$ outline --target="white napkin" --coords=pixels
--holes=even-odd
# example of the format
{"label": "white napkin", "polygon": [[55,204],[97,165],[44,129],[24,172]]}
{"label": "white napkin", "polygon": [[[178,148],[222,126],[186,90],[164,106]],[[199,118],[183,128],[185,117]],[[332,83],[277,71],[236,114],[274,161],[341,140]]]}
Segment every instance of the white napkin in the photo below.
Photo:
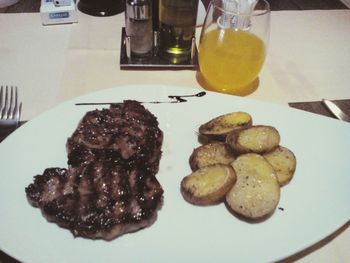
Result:
{"label": "white napkin", "polygon": [[199,1],[198,5],[197,18],[196,24],[197,26],[201,26],[203,24],[206,14],[206,10],[204,5],[202,1]]}
{"label": "white napkin", "polygon": [[[223,2],[232,2],[234,3],[233,7],[236,9],[230,11],[235,11],[239,14],[251,14],[257,2],[257,0],[226,0]],[[231,8],[231,5],[230,6]]]}
{"label": "white napkin", "polygon": [[[257,0],[223,0],[223,8],[229,12],[231,14],[226,14],[221,17],[218,22],[220,28],[227,28],[232,27],[238,29],[244,30],[248,30],[250,26],[250,16],[248,15],[251,15],[254,9],[257,2]],[[239,17],[239,16],[232,14],[244,14],[244,16]]]}

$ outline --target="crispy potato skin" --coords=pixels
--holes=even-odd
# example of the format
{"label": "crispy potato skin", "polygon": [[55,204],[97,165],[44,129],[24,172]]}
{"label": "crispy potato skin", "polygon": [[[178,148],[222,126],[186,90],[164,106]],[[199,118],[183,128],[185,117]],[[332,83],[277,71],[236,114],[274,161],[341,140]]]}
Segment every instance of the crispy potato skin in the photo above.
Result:
{"label": "crispy potato skin", "polygon": [[214,164],[230,164],[235,158],[233,153],[230,147],[226,143],[220,142],[216,142],[202,145],[194,149],[189,159],[190,166],[193,171],[206,166]]}
{"label": "crispy potato skin", "polygon": [[243,130],[231,132],[231,133],[227,135],[226,139],[226,143],[231,146],[234,151],[238,153],[257,153],[262,154],[273,150],[279,145],[280,141],[280,137],[279,132],[275,128],[271,126],[261,125],[256,125]]}
{"label": "crispy potato skin", "polygon": [[196,205],[210,205],[215,204],[221,201],[225,198],[226,193],[230,190],[236,181],[236,175],[234,170],[230,165],[216,164],[201,168],[197,170],[189,175],[183,178],[181,185],[181,191],[184,198],[189,202]]}
{"label": "crispy potato skin", "polygon": [[235,184],[227,194],[226,197],[226,202],[231,209],[238,214],[248,219],[256,220],[265,217],[274,211],[280,199],[280,186],[278,182],[273,168],[266,160],[263,156],[253,153],[245,154],[240,156],[231,164],[236,172],[237,180]]}
{"label": "crispy potato skin", "polygon": [[219,141],[224,141],[227,134],[233,131],[238,130],[244,129],[252,126],[252,119],[251,115],[245,112],[234,112],[226,114],[217,117],[204,124],[199,127],[199,131],[200,135],[210,140]]}
{"label": "crispy potato skin", "polygon": [[263,155],[266,160],[271,164],[275,171],[277,176],[278,181],[281,186],[286,185],[292,178],[295,172],[296,168],[296,160],[295,156],[293,152],[287,148],[282,146],[278,146],[277,148],[270,152]]}

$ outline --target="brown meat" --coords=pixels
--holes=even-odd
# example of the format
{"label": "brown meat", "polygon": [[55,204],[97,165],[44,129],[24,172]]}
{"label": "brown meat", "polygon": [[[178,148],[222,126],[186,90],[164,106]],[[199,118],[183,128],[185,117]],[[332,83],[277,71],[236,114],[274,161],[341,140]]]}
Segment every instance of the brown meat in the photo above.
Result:
{"label": "brown meat", "polygon": [[75,236],[80,236],[94,239],[101,238],[109,240],[128,232],[132,232],[150,225],[156,220],[157,212],[162,205],[163,189],[154,175],[158,172],[163,136],[162,131],[159,129],[157,119],[137,101],[125,101],[124,103],[113,105],[108,109],[90,111],[83,117],[74,133],[67,141],[68,163],[68,169],[54,168],[47,168],[43,174],[35,176],[34,182],[27,187],[26,191],[29,202],[34,206],[39,207],[48,220],[54,222],[63,227],[70,229]]}

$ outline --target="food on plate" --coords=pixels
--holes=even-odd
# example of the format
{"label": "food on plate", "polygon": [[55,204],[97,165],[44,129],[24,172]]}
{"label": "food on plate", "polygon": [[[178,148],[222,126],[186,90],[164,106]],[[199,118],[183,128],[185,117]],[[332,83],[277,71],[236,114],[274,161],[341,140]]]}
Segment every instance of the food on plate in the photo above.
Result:
{"label": "food on plate", "polygon": [[209,165],[199,169],[187,176],[182,179],[181,186],[181,190],[184,197],[188,202],[198,205],[207,205],[214,204],[218,202],[223,200],[226,194],[231,188],[234,184],[236,180],[236,176],[233,169],[230,165],[218,164],[213,165]]}
{"label": "food on plate", "polygon": [[225,140],[227,134],[233,131],[238,130],[244,129],[252,125],[252,118],[249,113],[243,112],[234,112],[226,114],[217,117],[200,126],[199,131],[200,135],[205,136],[211,139],[218,140]]}
{"label": "food on plate", "polygon": [[237,176],[237,181],[226,196],[226,202],[233,211],[250,219],[258,219],[266,216],[272,213],[275,209],[280,199],[280,187],[274,170],[271,164],[261,155],[253,153],[240,155],[232,164]]}
{"label": "food on plate", "polygon": [[263,156],[272,166],[274,169],[276,173],[279,184],[282,186],[288,183],[292,178],[294,174],[296,167],[296,160],[295,156],[293,152],[287,148],[282,146],[278,146],[277,148],[272,151],[265,154]]}
{"label": "food on plate", "polygon": [[[292,178],[296,168],[296,158],[292,151],[280,145],[281,138],[277,129],[267,125],[252,125],[253,121],[250,114],[243,112],[236,112],[223,115],[213,119],[199,127],[199,136],[208,135],[209,141],[199,140],[202,145],[194,149],[189,159],[192,173],[184,178],[181,183],[181,190],[185,200],[196,205],[208,205],[224,200],[229,208],[237,215],[250,220],[256,220],[265,219],[275,211],[280,199],[280,187],[288,183]],[[232,167],[235,179],[226,184],[225,172],[218,170],[219,166],[221,170],[228,165]],[[218,138],[221,142],[212,142]],[[232,173],[226,172],[226,176]]]}
{"label": "food on plate", "polygon": [[34,177],[34,181],[25,190],[29,201],[33,206],[39,207],[46,218],[62,227],[69,229],[74,235],[87,238],[111,240],[118,236],[150,226],[156,220],[157,212],[162,207],[163,189],[155,176],[158,171],[161,154],[163,134],[159,128],[157,118],[138,102],[129,100],[119,104],[111,105],[110,109],[95,110],[87,112],[72,135],[67,141],[68,163],[68,169],[62,168],[47,168],[43,174]]}
{"label": "food on plate", "polygon": [[260,125],[256,125],[258,126],[253,126],[243,130],[231,132],[231,133],[227,135],[226,139],[226,143],[230,145],[235,152],[242,153],[248,153],[252,152],[257,153],[265,153],[273,150],[279,145],[280,141],[280,136],[278,130],[271,126]]}
{"label": "food on plate", "polygon": [[234,160],[234,156],[233,152],[227,144],[222,142],[212,142],[214,143],[209,143],[205,145],[200,146],[193,150],[189,160],[192,171],[194,171],[205,166],[213,164],[230,164]]}

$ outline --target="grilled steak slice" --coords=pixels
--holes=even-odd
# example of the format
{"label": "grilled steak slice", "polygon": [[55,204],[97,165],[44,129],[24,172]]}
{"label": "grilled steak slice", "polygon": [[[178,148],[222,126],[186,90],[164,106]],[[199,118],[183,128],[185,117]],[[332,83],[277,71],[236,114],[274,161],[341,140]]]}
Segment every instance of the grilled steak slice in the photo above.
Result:
{"label": "grilled steak slice", "polygon": [[151,156],[155,155],[154,150],[159,151],[159,146],[162,139],[162,134],[158,127],[157,119],[139,103],[135,101],[126,101],[122,104],[115,104],[109,109],[104,109],[100,111],[94,111],[88,112],[80,123],[72,136],[68,141],[68,153],[70,153],[72,144],[76,144],[83,145],[91,149],[108,149],[117,151],[123,159],[128,159],[136,155],[147,154],[146,160]]}
{"label": "grilled steak slice", "polygon": [[74,235],[95,239],[100,238],[109,240],[128,232],[132,232],[150,225],[155,221],[158,211],[162,204],[163,190],[155,176],[158,171],[163,135],[158,126],[157,119],[139,103],[134,101],[126,101],[121,104],[114,105],[107,109],[91,111],[85,115],[72,135],[67,141],[68,163],[68,169],[54,168],[47,168],[43,174],[35,176],[34,182],[27,187],[26,191],[29,202],[35,207],[39,207],[48,220],[71,230]]}

